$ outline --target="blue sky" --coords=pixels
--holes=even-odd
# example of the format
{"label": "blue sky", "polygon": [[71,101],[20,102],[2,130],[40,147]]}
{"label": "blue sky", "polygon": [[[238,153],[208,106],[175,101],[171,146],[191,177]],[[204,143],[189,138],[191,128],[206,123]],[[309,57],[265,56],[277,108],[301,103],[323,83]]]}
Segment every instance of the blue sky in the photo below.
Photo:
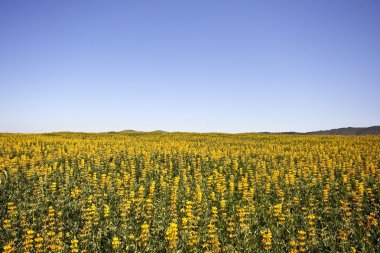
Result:
{"label": "blue sky", "polygon": [[380,125],[380,1],[350,1],[346,0],[328,1],[207,1],[100,1],[92,0],[60,1],[2,0],[0,6],[0,132],[103,131],[130,129],[143,130],[240,132],[261,131],[306,131],[351,126]]}

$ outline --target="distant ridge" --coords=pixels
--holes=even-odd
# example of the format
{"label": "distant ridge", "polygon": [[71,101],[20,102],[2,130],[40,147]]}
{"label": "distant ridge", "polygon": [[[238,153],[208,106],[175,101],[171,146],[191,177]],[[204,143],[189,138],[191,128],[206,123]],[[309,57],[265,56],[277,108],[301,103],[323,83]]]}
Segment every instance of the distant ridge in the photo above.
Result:
{"label": "distant ridge", "polygon": [[[304,132],[287,131],[285,132],[270,132],[266,131],[262,132],[245,132],[235,133],[213,132],[184,132],[178,131],[170,132],[163,130],[144,131],[128,129],[120,131],[97,132],[99,134],[128,134],[132,135],[153,134],[173,134],[177,133],[208,134],[244,134],[270,134],[293,135],[342,135],[355,136],[376,135],[380,135],[380,126],[372,126],[370,127],[350,127],[316,131]],[[56,131],[58,132],[34,133],[0,132],[0,134],[40,134],[53,136],[63,134],[90,134],[95,132],[84,132],[62,131]]]}
{"label": "distant ridge", "polygon": [[166,131],[162,130],[146,131],[142,131],[127,129],[129,130],[123,130],[118,132],[121,133],[167,133]]}
{"label": "distant ridge", "polygon": [[166,131],[162,130],[156,130],[151,132],[155,133],[168,133]]}
{"label": "distant ridge", "polygon": [[123,130],[119,132],[122,133],[126,133],[133,132],[138,132],[135,130],[126,129],[128,130]]}
{"label": "distant ridge", "polygon": [[328,130],[324,130],[308,132],[307,132],[303,134],[312,135],[352,135],[356,136],[369,135],[380,135],[380,126],[373,126],[369,127],[352,127],[340,128]]}
{"label": "distant ridge", "polygon": [[[380,135],[380,126],[372,126],[370,127],[351,127],[332,129],[328,130],[324,130],[305,132],[296,132],[292,131],[284,132],[257,132],[255,133],[264,134],[273,134],[296,135],[350,135],[354,136],[373,135]],[[133,134],[152,133],[171,133],[163,130],[147,131],[141,131],[133,130],[127,129],[129,130],[124,130],[117,132],[120,133],[129,133]],[[118,133],[116,132],[108,132],[111,133]],[[254,133],[256,132],[252,132],[250,133]]]}

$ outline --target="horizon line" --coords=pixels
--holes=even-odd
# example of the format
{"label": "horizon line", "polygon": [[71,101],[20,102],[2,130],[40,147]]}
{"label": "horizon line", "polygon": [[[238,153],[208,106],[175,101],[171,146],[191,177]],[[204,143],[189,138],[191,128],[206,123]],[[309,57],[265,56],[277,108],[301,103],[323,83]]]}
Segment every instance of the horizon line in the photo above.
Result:
{"label": "horizon line", "polygon": [[116,133],[129,133],[127,132],[134,133],[132,132],[139,133],[183,133],[206,134],[262,134],[282,134],[287,133],[292,134],[303,134],[316,132],[327,131],[342,129],[351,129],[349,128],[361,129],[377,127],[380,127],[380,125],[374,125],[366,127],[354,127],[350,126],[327,129],[314,130],[308,131],[292,131],[294,130],[286,131],[254,131],[234,132],[212,131],[181,131],[179,130],[171,131],[159,129],[153,130],[142,130],[128,129],[120,130],[98,131],[94,131],[60,130],[56,131],[36,132],[10,132],[8,131],[4,132],[0,132],[0,134],[43,134],[66,133],[74,133],[93,134]]}

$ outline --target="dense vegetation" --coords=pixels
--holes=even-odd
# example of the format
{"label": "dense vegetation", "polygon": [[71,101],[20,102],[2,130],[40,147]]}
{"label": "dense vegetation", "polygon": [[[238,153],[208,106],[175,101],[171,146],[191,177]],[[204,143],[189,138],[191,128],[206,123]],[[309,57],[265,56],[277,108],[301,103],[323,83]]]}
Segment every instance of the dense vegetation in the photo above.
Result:
{"label": "dense vegetation", "polygon": [[246,134],[239,135],[209,134],[130,133],[86,134],[59,133],[40,135],[0,134],[0,248],[5,252],[227,252],[356,252],[380,252],[379,206],[380,192],[380,137],[372,136],[361,137]]}

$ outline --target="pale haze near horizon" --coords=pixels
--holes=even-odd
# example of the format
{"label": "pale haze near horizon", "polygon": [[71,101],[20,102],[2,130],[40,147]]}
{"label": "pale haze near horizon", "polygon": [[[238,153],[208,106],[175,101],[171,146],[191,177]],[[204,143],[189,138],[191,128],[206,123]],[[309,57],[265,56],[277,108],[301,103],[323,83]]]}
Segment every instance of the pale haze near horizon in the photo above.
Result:
{"label": "pale haze near horizon", "polygon": [[202,132],[308,131],[344,127],[366,127],[380,124],[380,1],[374,1],[141,1],[6,1],[0,1],[0,132],[39,132],[72,131],[95,132],[131,129],[146,131],[156,130]]}

